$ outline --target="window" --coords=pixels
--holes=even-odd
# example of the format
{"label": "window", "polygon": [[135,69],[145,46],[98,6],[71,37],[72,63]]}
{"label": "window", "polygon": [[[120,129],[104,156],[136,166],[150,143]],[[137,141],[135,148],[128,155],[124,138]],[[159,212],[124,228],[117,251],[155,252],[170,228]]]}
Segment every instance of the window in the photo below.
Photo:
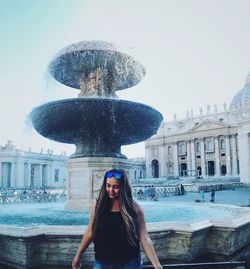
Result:
{"label": "window", "polygon": [[207,143],[207,147],[206,151],[213,152],[214,150],[214,144],[213,140],[208,140]]}
{"label": "window", "polygon": [[168,171],[171,175],[173,172],[173,164],[168,164]]}
{"label": "window", "polygon": [[201,151],[200,142],[197,142],[196,145],[196,152],[200,152]]}
{"label": "window", "polygon": [[178,146],[179,150],[179,154],[186,154],[186,144],[184,143],[179,144],[179,148]]}
{"label": "window", "polygon": [[153,153],[153,157],[159,156],[158,155],[158,147],[153,147],[152,151]]}
{"label": "window", "polygon": [[225,150],[225,141],[226,140],[222,139],[220,141],[220,148],[221,150]]}
{"label": "window", "polygon": [[55,169],[55,172],[54,181],[57,182],[59,181],[59,169]]}
{"label": "window", "polygon": [[172,153],[172,151],[171,146],[168,146],[168,155],[171,155]]}

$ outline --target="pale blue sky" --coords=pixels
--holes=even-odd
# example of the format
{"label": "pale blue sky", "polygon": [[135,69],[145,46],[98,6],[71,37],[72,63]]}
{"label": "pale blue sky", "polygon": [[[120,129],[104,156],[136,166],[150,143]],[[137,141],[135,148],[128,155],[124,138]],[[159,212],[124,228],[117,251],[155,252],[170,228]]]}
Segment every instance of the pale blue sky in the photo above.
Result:
{"label": "pale blue sky", "polygon": [[[42,146],[45,150],[52,147],[56,153],[66,149],[69,154],[73,152],[74,147],[61,144],[43,138],[26,124],[26,117],[33,107],[47,101],[76,96],[78,92],[73,89],[59,86],[47,77],[46,70],[47,65],[55,53],[66,45],[83,40],[104,40],[113,42],[123,50],[135,57],[145,66],[147,73],[143,81],[135,87],[122,91],[118,93],[120,98],[141,102],[152,106],[161,112],[166,120],[171,120],[175,112],[179,118],[186,116],[186,110],[193,109],[196,114],[199,110],[199,106],[205,108],[207,104],[215,104],[221,109],[224,102],[230,104],[234,95],[243,87],[250,68],[250,37],[249,33],[250,19],[250,1],[244,0],[104,0],[0,0],[0,31],[1,35],[0,48],[0,89],[1,93],[0,104],[0,121],[1,125],[0,142],[2,146],[9,138],[19,148],[27,149],[30,145],[33,151],[39,151]],[[139,144],[123,148],[123,152],[129,157],[140,156],[144,154],[144,144]]]}

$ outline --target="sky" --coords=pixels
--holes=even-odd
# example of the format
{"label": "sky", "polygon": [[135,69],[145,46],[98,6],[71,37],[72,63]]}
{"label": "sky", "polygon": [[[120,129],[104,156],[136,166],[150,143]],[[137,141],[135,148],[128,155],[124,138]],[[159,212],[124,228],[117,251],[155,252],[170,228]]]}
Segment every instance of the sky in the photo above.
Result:
{"label": "sky", "polygon": [[[74,89],[60,86],[48,76],[47,66],[56,53],[67,45],[84,40],[102,40],[114,43],[123,51],[138,59],[147,71],[143,80],[136,86],[117,93],[120,99],[134,101],[150,105],[162,113],[165,121],[171,121],[176,112],[177,119],[184,118],[187,110],[194,109],[194,114],[198,114],[200,107],[206,109],[207,104],[215,105],[222,110],[224,102],[229,105],[235,94],[244,86],[246,78],[250,70],[250,36],[249,32],[250,20],[250,1],[246,0],[96,0],[0,0],[0,125],[0,145],[5,145],[8,139],[19,149],[37,151],[50,149],[59,154],[65,150],[70,156],[74,151],[74,146],[55,142],[42,137],[34,129],[28,119],[28,115],[35,106],[54,100],[77,97],[78,91]],[[122,152],[130,158],[144,156],[144,142],[133,145],[122,147]]]}

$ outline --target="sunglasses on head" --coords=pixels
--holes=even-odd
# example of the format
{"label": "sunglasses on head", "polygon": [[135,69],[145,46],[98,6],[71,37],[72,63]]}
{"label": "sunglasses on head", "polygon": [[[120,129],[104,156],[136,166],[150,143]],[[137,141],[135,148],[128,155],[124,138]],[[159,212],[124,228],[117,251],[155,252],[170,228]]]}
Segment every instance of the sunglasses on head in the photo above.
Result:
{"label": "sunglasses on head", "polygon": [[120,180],[123,176],[123,173],[119,171],[108,171],[105,173],[105,177],[108,178],[114,177],[116,180]]}

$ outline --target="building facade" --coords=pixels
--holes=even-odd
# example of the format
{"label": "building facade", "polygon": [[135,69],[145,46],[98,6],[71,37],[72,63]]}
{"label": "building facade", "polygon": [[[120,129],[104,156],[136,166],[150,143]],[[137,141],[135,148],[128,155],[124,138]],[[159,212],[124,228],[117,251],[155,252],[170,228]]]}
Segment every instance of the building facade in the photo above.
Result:
{"label": "building facade", "polygon": [[27,151],[18,150],[10,141],[4,146],[0,146],[0,188],[30,188],[53,187],[64,187],[66,179],[66,169],[65,164],[67,157],[64,152],[62,155],[54,155],[52,151],[48,150],[45,154],[41,149],[41,152],[39,153],[32,152],[31,150]]}
{"label": "building facade", "polygon": [[134,184],[139,183],[140,179],[141,179],[145,178],[146,174],[145,173],[145,158],[141,158],[139,157],[137,158],[133,158],[129,159],[132,168],[131,169],[130,176],[131,174],[131,183]]}
{"label": "building facade", "polygon": [[228,110],[226,103],[223,106],[223,110],[219,112],[216,106],[207,105],[206,111],[200,108],[199,115],[194,115],[193,110],[187,112],[186,118],[178,120],[174,115],[174,121],[164,122],[159,129],[156,135],[147,140],[145,145],[146,149],[146,177],[162,177],[166,178],[187,177],[219,177],[223,176],[234,177],[240,177],[242,182],[250,182],[250,75],[249,75],[243,88],[234,97]]}

